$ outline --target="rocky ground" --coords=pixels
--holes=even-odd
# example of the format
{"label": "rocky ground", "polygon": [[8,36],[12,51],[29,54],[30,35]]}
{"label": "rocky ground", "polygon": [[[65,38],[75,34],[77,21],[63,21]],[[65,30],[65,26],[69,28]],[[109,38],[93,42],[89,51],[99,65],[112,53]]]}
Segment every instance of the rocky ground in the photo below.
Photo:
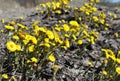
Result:
{"label": "rocky ground", "polygon": [[[118,46],[120,45],[120,38],[118,37],[117,39],[113,37],[113,35],[116,31],[117,32],[120,34],[120,30],[119,26],[120,26],[119,22],[120,22],[119,18],[120,14],[120,11],[116,12],[118,14],[118,18],[112,21],[114,22],[111,23],[110,30],[108,31],[100,31],[100,35],[98,40],[95,45],[89,45],[84,53],[80,54],[80,53],[78,49],[80,48],[76,46],[75,45],[71,46],[68,50],[64,52],[60,52],[59,50],[56,50],[56,54],[60,54],[60,57],[56,59],[59,61],[55,62],[61,67],[57,74],[57,81],[96,81],[96,80],[99,76],[98,74],[101,70],[101,65],[100,60],[102,60],[103,59],[98,57],[102,56],[100,54],[100,49],[105,46],[106,47],[113,49],[114,51],[118,50]],[[12,5],[9,9],[8,3],[6,3],[2,2],[5,4],[3,5],[0,3],[0,6],[2,5],[2,6],[7,5],[6,7],[0,7],[0,14],[0,19],[5,18],[5,22],[9,21],[10,20],[15,20],[17,23],[17,18],[18,20],[19,16],[23,16],[24,17],[24,21],[20,21],[20,22],[26,24],[24,25],[29,26],[29,23],[34,22],[32,21],[38,19],[41,25],[45,25],[49,27],[52,25],[54,25],[58,19],[59,18],[58,17],[52,18],[53,19],[49,20],[44,16],[40,16],[39,17],[38,12],[35,11],[35,8],[25,8],[20,6],[17,2],[12,3],[10,4],[15,4],[17,5]],[[49,68],[50,67],[45,67],[47,68],[42,71],[42,77],[43,79],[41,81],[51,81],[51,76],[52,78],[51,71]],[[74,0],[70,5],[74,7],[78,6],[78,7],[82,6],[85,1],[86,0]],[[6,39],[5,39],[2,37],[0,41],[0,51],[1,55],[5,56],[4,44]],[[102,6],[98,5],[98,9],[102,9],[103,10],[107,13],[108,12],[113,12],[115,9],[115,7],[109,8],[111,7]],[[93,62],[94,66],[91,68],[89,68],[89,66],[87,63],[89,60]],[[74,12],[70,12],[64,19],[66,19],[71,18],[71,17]],[[3,25],[0,22],[0,24],[1,29]],[[39,81],[41,80],[32,80],[35,81]],[[86,74],[86,70],[90,70],[87,72]],[[60,18],[61,18],[65,15],[59,17]],[[3,1],[4,1],[5,0],[0,0]],[[108,80],[103,80],[106,81]],[[93,73],[94,71],[94,75]]]}

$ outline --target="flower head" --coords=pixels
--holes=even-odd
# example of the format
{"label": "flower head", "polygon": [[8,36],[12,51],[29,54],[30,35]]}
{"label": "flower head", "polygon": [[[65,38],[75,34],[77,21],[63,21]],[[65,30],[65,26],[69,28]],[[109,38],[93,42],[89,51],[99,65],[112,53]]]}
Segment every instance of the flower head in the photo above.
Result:
{"label": "flower head", "polygon": [[120,74],[120,67],[117,67],[116,70],[117,73]]}
{"label": "flower head", "polygon": [[2,74],[2,76],[4,79],[8,79],[8,75],[6,74]]}
{"label": "flower head", "polygon": [[52,54],[50,54],[48,58],[49,61],[54,62],[55,62],[56,59],[54,55]]}
{"label": "flower head", "polygon": [[38,61],[38,59],[34,57],[32,57],[31,60],[32,62],[37,63]]}
{"label": "flower head", "polygon": [[6,43],[7,49],[12,52],[16,51],[17,50],[16,45],[13,41],[10,41]]}

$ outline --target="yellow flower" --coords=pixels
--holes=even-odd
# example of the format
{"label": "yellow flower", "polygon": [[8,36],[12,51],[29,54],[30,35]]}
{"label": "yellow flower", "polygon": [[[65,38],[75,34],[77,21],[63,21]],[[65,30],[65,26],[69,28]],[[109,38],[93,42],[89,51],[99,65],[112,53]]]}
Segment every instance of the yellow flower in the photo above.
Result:
{"label": "yellow flower", "polygon": [[115,62],[117,60],[115,56],[110,56],[112,55],[108,56]]}
{"label": "yellow flower", "polygon": [[45,38],[44,41],[47,43],[49,43],[49,38]]}
{"label": "yellow flower", "polygon": [[28,50],[29,48],[29,52],[33,52],[34,50],[34,45],[30,45],[32,46],[29,46]]}
{"label": "yellow flower", "polygon": [[13,26],[5,25],[5,28],[9,30],[14,30],[14,27]]}
{"label": "yellow flower", "polygon": [[23,42],[25,45],[28,44],[29,40],[23,40]]}
{"label": "yellow flower", "polygon": [[68,0],[59,0],[64,4],[68,4]]}
{"label": "yellow flower", "polygon": [[90,15],[90,14],[87,10],[85,13],[86,15]]}
{"label": "yellow flower", "polygon": [[6,43],[7,49],[12,52],[16,51],[17,50],[16,45],[14,42],[10,41]]}
{"label": "yellow flower", "polygon": [[34,57],[32,57],[31,60],[32,62],[37,63],[38,61],[39,60]]}
{"label": "yellow flower", "polygon": [[119,34],[117,32],[114,34],[117,39],[119,35]]}
{"label": "yellow flower", "polygon": [[66,32],[68,32],[70,29],[68,25],[66,24],[63,25],[63,30]]}
{"label": "yellow flower", "polygon": [[19,40],[19,37],[16,35],[15,34],[12,38],[16,40]]}
{"label": "yellow flower", "polygon": [[37,44],[37,40],[36,37],[32,36],[31,39],[34,44]]}
{"label": "yellow flower", "polygon": [[118,51],[118,55],[120,55],[120,51]]}
{"label": "yellow flower", "polygon": [[92,36],[90,36],[90,40],[91,44],[95,44],[95,38]]}
{"label": "yellow flower", "polygon": [[62,29],[59,27],[55,27],[55,30],[60,31]]}
{"label": "yellow flower", "polygon": [[22,49],[20,45],[16,45],[16,50],[18,51],[22,51]]}
{"label": "yellow flower", "polygon": [[90,66],[94,65],[93,64],[93,63],[89,61],[88,64]]}
{"label": "yellow flower", "polygon": [[76,21],[73,20],[68,23],[72,26],[78,27],[79,25],[77,21]]}
{"label": "yellow flower", "polygon": [[2,74],[2,76],[4,79],[8,79],[8,75],[6,74]]}
{"label": "yellow flower", "polygon": [[80,11],[84,11],[86,9],[83,5],[80,9]]}
{"label": "yellow flower", "polygon": [[66,37],[69,37],[69,35],[67,34],[63,35]]}
{"label": "yellow flower", "polygon": [[73,34],[72,36],[75,41],[77,39],[75,35]]}
{"label": "yellow flower", "polygon": [[66,39],[65,41],[65,45],[68,49],[70,46],[70,44],[68,39]]}
{"label": "yellow flower", "polygon": [[39,7],[36,7],[35,10],[38,11],[40,10]]}
{"label": "yellow flower", "polygon": [[109,49],[107,49],[107,52],[110,56],[114,56],[115,58],[115,55],[113,51]]}
{"label": "yellow flower", "polygon": [[45,34],[46,30],[46,29],[42,27],[38,29],[40,30],[38,31],[44,32]]}
{"label": "yellow flower", "polygon": [[46,33],[49,38],[49,39],[53,39],[54,37],[54,35],[52,31],[48,30],[47,29]]}
{"label": "yellow flower", "polygon": [[97,11],[97,9],[98,8],[94,7],[93,6],[92,11]]}
{"label": "yellow flower", "polygon": [[26,63],[30,63],[32,61],[28,60],[27,59]]}
{"label": "yellow flower", "polygon": [[107,49],[102,49],[103,52],[104,50],[107,60],[109,58],[109,54],[107,53]]}
{"label": "yellow flower", "polygon": [[99,21],[98,20],[97,16],[93,16],[94,23],[95,22]]}
{"label": "yellow flower", "polygon": [[54,32],[54,35],[55,39],[54,37],[55,42],[62,44],[64,42],[62,41],[61,41],[57,32]]}
{"label": "yellow flower", "polygon": [[19,23],[17,23],[17,26],[21,28],[25,28],[25,26]]}
{"label": "yellow flower", "polygon": [[54,62],[56,61],[56,59],[54,55],[52,54],[50,54],[48,58],[49,61]]}
{"label": "yellow flower", "polygon": [[59,10],[54,11],[58,14],[61,14],[61,11]]}
{"label": "yellow flower", "polygon": [[107,72],[104,70],[102,73],[102,74],[107,75]]}
{"label": "yellow flower", "polygon": [[49,48],[50,46],[50,44],[49,43],[45,43],[44,46]]}
{"label": "yellow flower", "polygon": [[13,21],[9,22],[9,24],[13,26],[14,24],[15,26],[15,22]]}
{"label": "yellow flower", "polygon": [[83,42],[82,40],[78,40],[78,44],[80,45],[84,43]]}
{"label": "yellow flower", "polygon": [[5,20],[3,19],[1,19],[2,24],[6,23],[5,22]]}
{"label": "yellow flower", "polygon": [[117,73],[120,74],[120,67],[117,67],[116,70]]}
{"label": "yellow flower", "polygon": [[117,15],[115,14],[114,13],[113,18],[117,18]]}
{"label": "yellow flower", "polygon": [[120,65],[120,58],[118,58],[116,59],[117,63],[119,63]]}
{"label": "yellow flower", "polygon": [[104,18],[103,20],[102,18],[100,21],[101,24],[104,24],[105,22]]}

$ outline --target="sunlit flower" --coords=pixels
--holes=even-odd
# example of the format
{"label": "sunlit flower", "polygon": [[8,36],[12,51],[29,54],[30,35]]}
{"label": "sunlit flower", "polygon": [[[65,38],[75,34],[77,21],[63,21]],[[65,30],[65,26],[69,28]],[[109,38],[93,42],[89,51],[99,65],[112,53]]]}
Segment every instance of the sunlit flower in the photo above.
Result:
{"label": "sunlit flower", "polygon": [[25,62],[27,63],[30,63],[31,61],[29,59]]}
{"label": "sunlit flower", "polygon": [[61,14],[61,11],[60,10],[56,10],[55,13],[60,14]]}
{"label": "sunlit flower", "polygon": [[8,41],[6,44],[8,50],[12,52],[16,51],[17,47],[16,49],[16,44],[12,41]]}
{"label": "sunlit flower", "polygon": [[66,39],[65,41],[65,45],[68,49],[70,47],[70,43],[68,39]]}
{"label": "sunlit flower", "polygon": [[25,26],[19,23],[17,23],[17,26],[21,28],[25,28]]}
{"label": "sunlit flower", "polygon": [[19,40],[19,37],[16,35],[15,34],[12,38],[16,40]]}
{"label": "sunlit flower", "polygon": [[30,45],[32,46],[29,46],[28,50],[29,48],[29,52],[33,52],[34,50],[34,45]]}
{"label": "sunlit flower", "polygon": [[120,65],[120,58],[118,58],[116,59],[117,63],[119,63]]}
{"label": "sunlit flower", "polygon": [[77,21],[76,21],[73,20],[68,23],[72,26],[78,27],[79,25]]}
{"label": "sunlit flower", "polygon": [[22,49],[20,45],[18,44],[16,44],[16,50],[18,51],[22,51]]}
{"label": "sunlit flower", "polygon": [[102,71],[102,74],[107,75],[107,73],[104,69],[104,71]]}
{"label": "sunlit flower", "polygon": [[59,43],[60,44],[64,43],[63,42],[59,37],[58,33],[56,32],[54,32],[54,35],[55,39],[54,37],[55,42]]}
{"label": "sunlit flower", "polygon": [[117,39],[119,35],[119,34],[117,32],[114,34]]}
{"label": "sunlit flower", "polygon": [[32,36],[31,39],[31,41],[35,44],[37,44],[37,40],[36,37]]}
{"label": "sunlit flower", "polygon": [[2,74],[2,76],[4,79],[8,79],[8,75],[6,74]]}
{"label": "sunlit flower", "polygon": [[63,25],[63,30],[66,32],[68,32],[70,29],[68,25],[66,24]]}
{"label": "sunlit flower", "polygon": [[113,18],[117,18],[117,15],[115,14],[114,13]]}
{"label": "sunlit flower", "polygon": [[46,33],[49,38],[49,39],[53,39],[54,37],[54,35],[52,31],[48,30],[47,29]]}
{"label": "sunlit flower", "polygon": [[64,4],[68,4],[68,0],[59,0]]}
{"label": "sunlit flower", "polygon": [[47,43],[49,43],[49,38],[45,38],[44,41]]}
{"label": "sunlit flower", "polygon": [[9,24],[13,26],[15,25],[15,22],[14,21],[10,21]]}
{"label": "sunlit flower", "polygon": [[56,59],[54,55],[52,54],[50,54],[48,58],[49,61],[54,62],[56,61]]}
{"label": "sunlit flower", "polygon": [[117,73],[120,74],[120,67],[117,67],[116,70]]}
{"label": "sunlit flower", "polygon": [[37,63],[38,61],[38,59],[34,57],[32,57],[31,60],[32,62]]}
{"label": "sunlit flower", "polygon": [[78,40],[78,42],[76,42],[80,45],[84,43],[83,42],[82,40]]}
{"label": "sunlit flower", "polygon": [[98,20],[97,16],[93,16],[93,19],[96,23]]}
{"label": "sunlit flower", "polygon": [[93,66],[93,64],[90,60],[88,63],[89,66]]}
{"label": "sunlit flower", "polygon": [[75,35],[73,34],[72,36],[75,41],[77,39]]}
{"label": "sunlit flower", "polygon": [[13,26],[5,25],[5,28],[9,30],[14,30],[14,27]]}
{"label": "sunlit flower", "polygon": [[2,24],[6,23],[5,22],[5,20],[3,19],[1,19]]}

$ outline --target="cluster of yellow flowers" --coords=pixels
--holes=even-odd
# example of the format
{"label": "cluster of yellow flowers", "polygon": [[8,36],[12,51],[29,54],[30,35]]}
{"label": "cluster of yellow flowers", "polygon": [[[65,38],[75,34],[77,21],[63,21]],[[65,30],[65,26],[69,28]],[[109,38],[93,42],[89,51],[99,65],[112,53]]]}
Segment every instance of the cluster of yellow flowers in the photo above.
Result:
{"label": "cluster of yellow flowers", "polygon": [[[103,71],[103,74],[110,77],[113,76],[111,77],[116,77],[116,72],[118,76],[120,73],[120,52],[119,50],[117,54],[115,54],[112,50],[108,49],[102,49],[102,50],[104,53],[106,58],[105,61],[105,67],[103,68],[107,69]],[[110,64],[110,65],[109,66],[109,64]],[[108,68],[109,68],[109,69],[108,70]]]}
{"label": "cluster of yellow flowers", "polygon": [[[32,66],[37,66],[36,68],[40,70],[41,72],[42,66],[43,68],[45,64],[46,66],[48,62],[52,62],[53,64],[56,62],[56,58],[54,54],[55,49],[61,49],[68,50],[66,49],[70,48],[71,44],[76,44],[80,46],[84,46],[84,44],[95,44],[96,40],[97,41],[99,33],[97,32],[97,28],[107,27],[107,29],[109,25],[109,21],[106,20],[106,15],[103,11],[98,14],[99,13],[95,13],[98,11],[96,5],[100,0],[90,0],[89,3],[85,3],[81,8],[75,8],[75,13],[74,15],[76,18],[72,20],[68,21],[63,19],[58,21],[59,22],[52,26],[51,25],[51,29],[44,26],[40,26],[38,20],[35,20],[29,25],[30,27],[25,26],[24,24],[15,22],[16,21],[11,21],[4,25],[5,20],[3,18],[1,21],[4,26],[5,29],[4,32],[7,32],[7,39],[6,46],[10,54],[11,52],[12,56],[12,65],[14,65],[13,69],[17,68],[19,72],[23,72],[26,68],[27,70],[26,74],[27,73],[32,74],[35,74],[31,72],[36,72],[33,70],[37,70]],[[52,13],[56,13],[60,15],[62,12],[63,14],[62,9],[65,13],[66,12],[68,11],[70,7],[67,5],[69,1],[67,0],[59,0],[59,2],[55,1],[51,2],[47,2],[46,4],[40,4],[43,10],[40,10],[39,7],[36,7],[36,10],[40,12],[40,14],[44,14],[46,11],[49,17]],[[114,53],[111,50],[107,49],[102,49],[102,51],[105,51],[106,57],[107,59],[110,58],[118,63],[120,63],[120,58],[116,58]],[[53,65],[53,67],[52,67],[55,72],[55,75],[59,67],[58,65]],[[4,79],[8,79],[8,75],[7,74],[3,74],[2,76]],[[120,73],[119,66],[118,68],[117,66],[116,71],[119,75]],[[107,75],[107,71],[103,71],[103,75]],[[87,63],[91,66],[92,66],[92,63],[91,62]],[[24,17],[20,17],[21,21],[23,18]],[[115,14],[114,17],[115,18],[116,18]]]}

